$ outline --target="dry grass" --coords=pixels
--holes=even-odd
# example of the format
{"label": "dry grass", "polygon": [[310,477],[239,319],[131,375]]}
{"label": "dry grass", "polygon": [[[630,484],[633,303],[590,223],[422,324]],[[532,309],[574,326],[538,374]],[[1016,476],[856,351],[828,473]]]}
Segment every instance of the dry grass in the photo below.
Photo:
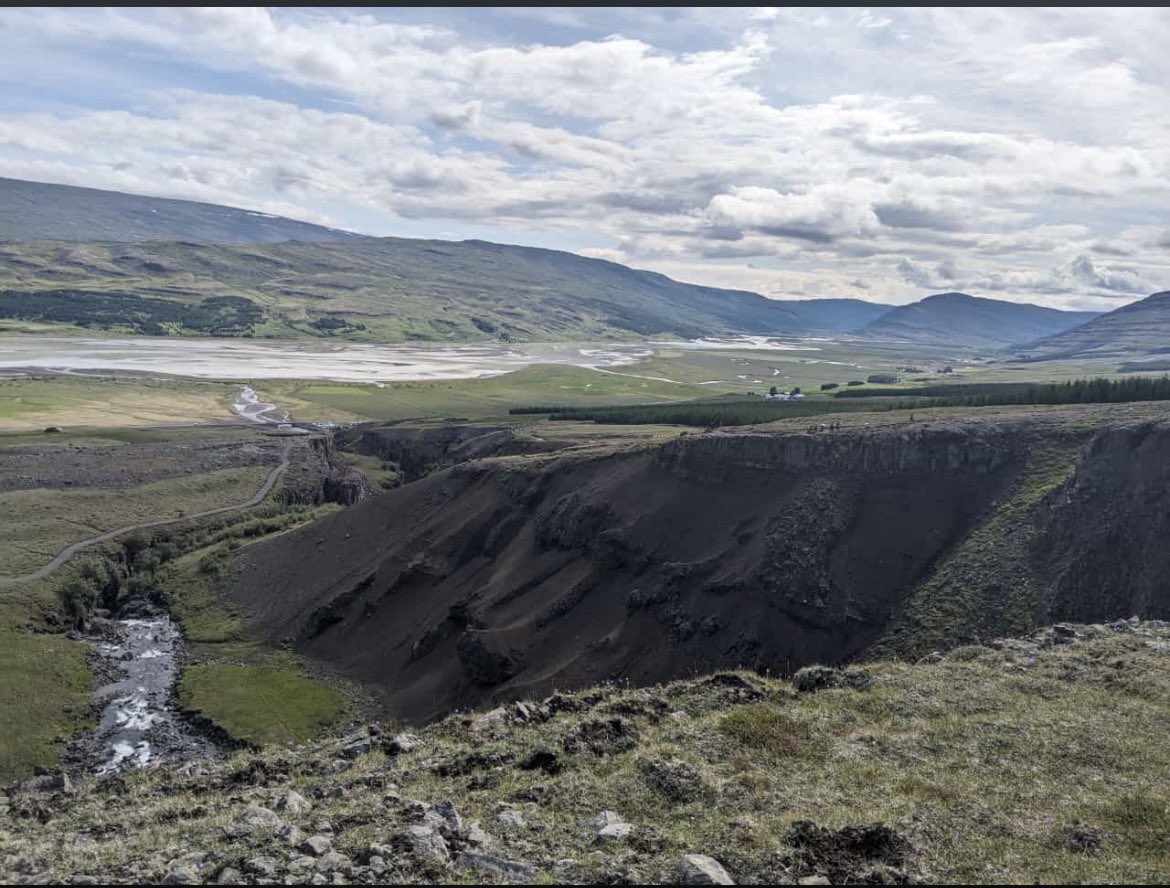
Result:
{"label": "dry grass", "polygon": [[238,389],[220,384],[164,381],[128,378],[115,381],[75,377],[0,379],[0,431],[40,430],[50,426],[71,428],[112,426],[125,427],[230,420],[233,416],[230,406]]}
{"label": "dry grass", "polygon": [[[425,729],[419,749],[391,760],[378,749],[349,761],[331,744],[233,759],[200,778],[164,771],[132,776],[117,794],[89,782],[45,824],[16,818],[3,827],[10,848],[34,870],[65,878],[82,871],[125,879],[157,879],[186,849],[222,853],[205,875],[261,852],[287,865],[292,853],[278,837],[226,835],[223,829],[247,803],[270,804],[289,785],[318,804],[304,825],[326,818],[335,826],[334,846],[361,862],[373,843],[386,843],[409,821],[408,800],[453,800],[465,822],[477,821],[496,838],[495,854],[534,863],[538,881],[671,880],[679,853],[708,853],[721,861],[740,884],[786,881],[801,874],[782,853],[785,829],[797,819],[832,827],[883,822],[914,847],[905,873],[938,882],[1164,882],[1170,875],[1170,818],[1165,791],[1170,749],[1163,741],[1170,698],[1170,628],[1144,627],[1136,633],[1089,628],[1073,645],[1017,644],[988,647],[934,665],[878,664],[867,668],[874,680],[866,690],[840,688],[796,696],[786,683],[746,675],[717,682],[697,679],[645,690],[606,689],[573,695],[575,710],[540,720],[472,731],[459,715]],[[568,752],[564,742],[588,722],[623,718],[638,742],[603,757],[583,746]],[[632,838],[616,845],[593,845],[586,824],[602,810],[615,810],[634,826]],[[425,866],[404,855],[392,861],[399,879],[474,882],[481,873]],[[561,769],[553,775],[521,766],[538,749],[553,753]],[[1101,837],[1099,854],[1076,847],[1067,837],[1079,830]],[[505,807],[520,810],[528,828],[510,828],[496,818]],[[87,828],[97,841],[81,846],[58,840]],[[404,802],[386,796],[391,782]]]}

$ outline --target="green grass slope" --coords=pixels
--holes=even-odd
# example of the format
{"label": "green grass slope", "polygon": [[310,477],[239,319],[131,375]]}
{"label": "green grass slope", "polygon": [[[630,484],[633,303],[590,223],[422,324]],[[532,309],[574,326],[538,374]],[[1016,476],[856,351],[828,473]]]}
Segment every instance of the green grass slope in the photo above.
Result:
{"label": "green grass slope", "polygon": [[0,245],[0,319],[24,323],[81,324],[91,329],[159,335],[207,335],[287,338],[330,337],[371,341],[597,340],[641,336],[696,337],[734,333],[778,334],[814,330],[856,329],[888,308],[853,300],[782,302],[751,293],[682,283],[658,274],[564,252],[475,241],[457,242],[383,238],[356,238],[339,243],[201,244],[188,242],[56,244],[34,243]]}
{"label": "green grass slope", "polygon": [[[1109,360],[1160,355],[1170,357],[1170,291],[1163,291],[1100,316],[1080,326],[1021,347],[1021,351],[1031,360]],[[1149,370],[1170,369],[1167,357],[1162,360],[1135,366],[1135,370]]]}
{"label": "green grass slope", "polygon": [[326,881],[350,883],[658,883],[679,882],[685,855],[703,854],[738,884],[955,883],[1160,883],[1170,874],[1170,803],[1164,790],[1170,751],[1162,736],[1170,694],[1170,626],[1123,622],[1107,626],[1071,626],[960,649],[923,663],[885,662],[843,672],[815,667],[789,683],[745,673],[720,673],[638,691],[611,686],[435,723],[407,742],[375,724],[335,741],[236,756],[226,762],[139,772],[114,781],[83,780],[67,795],[31,787],[12,792],[0,821],[0,873],[11,879],[66,882],[81,875],[109,882],[238,883]]}
{"label": "green grass slope", "polygon": [[915,303],[896,308],[866,326],[861,334],[870,338],[889,339],[921,344],[947,344],[972,348],[1000,348],[1034,340],[1070,329],[1096,317],[1096,313],[1063,311],[1034,305],[987,299],[960,293],[947,293],[929,296]]}

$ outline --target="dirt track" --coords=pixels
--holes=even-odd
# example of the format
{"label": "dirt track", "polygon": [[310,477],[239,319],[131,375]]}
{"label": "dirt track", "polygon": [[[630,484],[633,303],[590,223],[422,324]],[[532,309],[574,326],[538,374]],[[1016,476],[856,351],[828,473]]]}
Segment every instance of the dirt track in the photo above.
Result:
{"label": "dirt track", "polygon": [[47,564],[32,574],[19,577],[0,577],[0,587],[12,586],[41,580],[51,575],[78,552],[93,545],[115,538],[126,533],[156,527],[164,526],[252,507],[264,501],[290,463],[291,444],[287,444],[282,452],[280,465],[273,469],[260,489],[251,499],[244,503],[207,510],[176,518],[164,519],[121,527],[73,544],[64,549]]}

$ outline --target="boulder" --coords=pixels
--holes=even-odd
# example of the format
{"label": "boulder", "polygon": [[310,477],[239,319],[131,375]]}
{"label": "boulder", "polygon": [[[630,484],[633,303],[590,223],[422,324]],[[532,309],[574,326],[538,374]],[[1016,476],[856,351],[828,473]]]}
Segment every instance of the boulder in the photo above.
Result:
{"label": "boulder", "polygon": [[275,876],[278,866],[278,862],[275,858],[268,856],[258,856],[246,860],[243,864],[245,871],[261,877],[271,877]]}
{"label": "boulder", "polygon": [[293,790],[289,790],[278,799],[276,807],[280,812],[295,816],[306,814],[312,810],[313,806],[309,800]]}
{"label": "boulder", "polygon": [[370,752],[372,748],[371,742],[367,739],[363,739],[348,743],[340,749],[340,757],[349,760],[353,760]]}
{"label": "boulder", "polygon": [[299,846],[300,850],[306,854],[316,857],[322,857],[332,849],[332,842],[328,837],[321,835],[314,835],[301,842]]}
{"label": "boulder", "polygon": [[503,725],[506,720],[507,710],[501,707],[490,711],[480,716],[473,720],[470,726],[470,730],[475,733],[491,730]]}
{"label": "boulder", "polygon": [[402,733],[397,735],[384,745],[384,749],[387,754],[393,756],[408,753],[421,745],[422,741],[417,735],[406,733]]}
{"label": "boulder", "polygon": [[492,843],[492,837],[476,823],[473,823],[466,828],[460,837],[465,844],[475,847],[480,847],[488,845]]}
{"label": "boulder", "polygon": [[325,873],[331,873],[352,867],[352,862],[349,857],[336,851],[329,851],[317,859],[315,866],[318,872]]}
{"label": "boulder", "polygon": [[452,800],[444,800],[433,806],[433,811],[442,821],[438,828],[443,836],[448,839],[462,832],[463,827],[461,818]]}
{"label": "boulder", "polygon": [[606,810],[599,813],[597,817],[592,820],[589,825],[595,843],[605,843],[622,841],[628,838],[632,832],[632,826],[623,820],[621,816],[614,812]]}
{"label": "boulder", "polygon": [[732,885],[736,884],[721,864],[709,856],[698,854],[686,854],[679,860],[676,870],[678,884],[689,885]]}
{"label": "boulder", "polygon": [[496,817],[496,821],[501,825],[507,829],[516,830],[525,830],[530,827],[523,815],[519,810],[508,808],[497,813]]}
{"label": "boulder", "polygon": [[395,846],[422,860],[444,863],[450,862],[450,853],[446,841],[435,827],[427,825],[409,826],[406,831],[395,838]]}
{"label": "boulder", "polygon": [[202,884],[202,881],[193,867],[181,866],[171,870],[165,875],[161,881],[161,885],[191,885]]}
{"label": "boulder", "polygon": [[276,812],[258,805],[249,805],[237,816],[237,822],[246,826],[261,828],[265,827],[275,829],[281,826],[281,821]]}

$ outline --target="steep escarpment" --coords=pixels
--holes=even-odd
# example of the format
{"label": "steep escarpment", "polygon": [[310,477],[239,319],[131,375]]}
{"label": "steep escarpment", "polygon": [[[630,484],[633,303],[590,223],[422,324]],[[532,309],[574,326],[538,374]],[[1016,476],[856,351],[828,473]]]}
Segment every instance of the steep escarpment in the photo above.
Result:
{"label": "steep escarpment", "polygon": [[391,711],[420,720],[482,702],[621,678],[644,684],[706,668],[742,666],[783,673],[812,661],[839,661],[857,657],[888,630],[910,592],[1017,484],[1032,442],[1026,428],[941,425],[834,435],[693,435],[657,448],[619,450],[603,455],[564,454],[483,460],[442,471],[242,554],[230,598],[252,615],[255,627],[272,640],[292,639],[297,648],[357,678],[385,686]]}
{"label": "steep escarpment", "polygon": [[512,427],[485,425],[447,425],[433,426],[363,426],[339,431],[333,440],[344,450],[381,459],[388,468],[398,473],[403,482],[412,482],[431,472],[470,460],[493,456],[546,452],[564,447],[567,442],[542,440],[520,434]]}
{"label": "steep escarpment", "polygon": [[307,439],[298,449],[298,459],[292,462],[287,472],[279,494],[280,499],[287,505],[318,505],[324,503],[335,503],[347,506],[352,505],[375,493],[376,489],[366,477],[338,458],[332,441],[324,437],[313,437]]}
{"label": "steep escarpment", "polygon": [[1103,620],[1138,614],[1162,617],[1170,613],[1170,557],[1161,541],[1170,533],[1170,424],[1161,421],[1136,423],[1101,429],[1080,447],[1075,436],[1048,436],[1032,441],[1019,480],[995,508],[909,592],[901,614],[872,652],[914,657],[938,648],[1019,632],[1066,619]]}
{"label": "steep escarpment", "polygon": [[1170,608],[1170,558],[1158,543],[1170,530],[1170,423],[1150,423],[1091,432],[1005,420],[996,423],[934,424],[823,434],[716,434],[680,437],[660,446],[479,460],[439,472],[242,554],[229,596],[271,641],[284,641],[356,678],[384,687],[391,712],[422,720],[459,708],[617,679],[646,684],[706,669],[736,667],[784,674],[811,662],[843,662],[882,653],[916,657],[929,651],[1063,619],[1096,620],[1132,615],[1164,616]]}
{"label": "steep escarpment", "polygon": [[1094,619],[1113,613],[1165,615],[1170,604],[1170,507],[1170,425],[1162,422],[1140,424],[1103,431],[1090,442],[1075,472],[1053,494],[1044,511],[1035,549],[1038,570],[1052,581],[1048,616],[1054,620],[1069,618]]}

